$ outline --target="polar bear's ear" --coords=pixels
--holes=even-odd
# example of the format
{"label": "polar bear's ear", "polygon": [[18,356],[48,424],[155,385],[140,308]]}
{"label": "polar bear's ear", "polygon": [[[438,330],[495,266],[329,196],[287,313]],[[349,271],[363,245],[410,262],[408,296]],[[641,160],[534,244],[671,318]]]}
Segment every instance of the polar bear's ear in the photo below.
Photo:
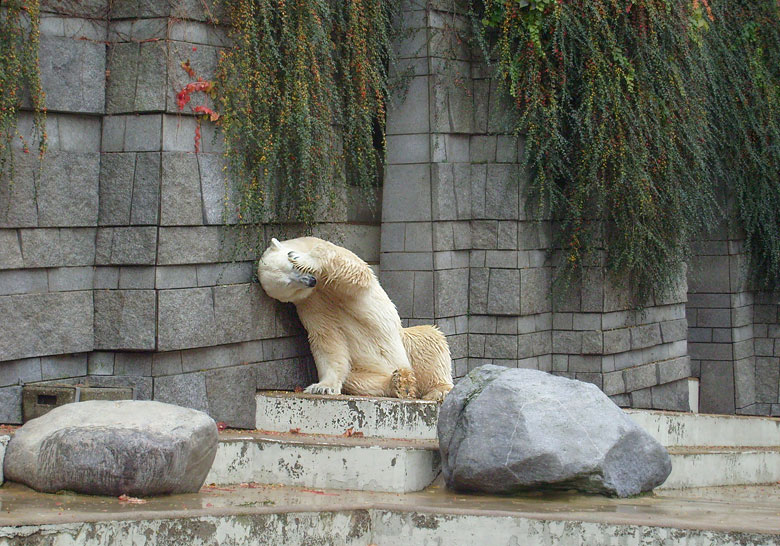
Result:
{"label": "polar bear's ear", "polygon": [[282,245],[276,238],[272,238],[271,241],[272,248],[273,247],[279,249],[283,248],[282,247]]}

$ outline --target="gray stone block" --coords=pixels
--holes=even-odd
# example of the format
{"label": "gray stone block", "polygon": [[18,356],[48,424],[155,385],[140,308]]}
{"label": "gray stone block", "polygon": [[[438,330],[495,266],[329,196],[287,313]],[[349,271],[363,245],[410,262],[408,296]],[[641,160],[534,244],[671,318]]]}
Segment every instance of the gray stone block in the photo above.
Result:
{"label": "gray stone block", "polygon": [[162,153],[161,209],[160,218],[161,225],[202,225],[204,222],[200,183],[198,160],[194,154],[178,153]]}
{"label": "gray stone block", "polygon": [[497,137],[492,135],[472,135],[470,139],[470,163],[491,163],[496,161],[496,151]]}
{"label": "gray stone block", "polygon": [[[681,357],[663,361],[657,363],[659,380],[661,384],[669,383],[693,376],[691,368],[690,359],[688,356]],[[671,408],[663,408],[667,409]]]}
{"label": "gray stone block", "polygon": [[518,171],[516,166],[501,164],[487,164],[487,174],[484,217],[492,219],[504,219],[508,220],[523,219],[524,215],[520,208],[519,199]]}
{"label": "gray stone block", "polygon": [[220,345],[180,351],[181,355],[181,366],[184,372],[201,371],[209,369],[233,366],[243,362],[242,357],[241,344],[232,344],[230,345]]}
{"label": "gray stone block", "polygon": [[780,383],[780,359],[773,357],[757,357],[755,360],[755,385],[756,401],[759,403],[778,403],[778,387]]}
{"label": "gray stone block", "polygon": [[469,308],[469,269],[453,269],[434,272],[435,302],[436,317],[449,317],[468,314]]}
{"label": "gray stone block", "polygon": [[152,152],[160,150],[163,123],[162,116],[158,114],[143,114],[141,115],[124,115],[104,116],[103,123],[102,152]]}
{"label": "gray stone block", "polygon": [[669,410],[674,411],[682,411],[686,412],[691,411],[691,406],[689,396],[689,388],[687,379],[680,380],[655,386],[651,389],[653,409]]}
{"label": "gray stone block", "polygon": [[498,247],[498,227],[499,223],[494,221],[474,221],[471,223],[472,233],[472,244],[474,249],[494,249]]}
{"label": "gray stone block", "polygon": [[391,96],[388,101],[387,130],[387,135],[402,134],[417,134],[429,132],[429,119],[428,76],[420,76],[411,78],[408,82],[405,93],[401,96],[397,95]]}
{"label": "gray stone block", "polygon": [[190,289],[164,290],[159,292],[158,337],[158,350],[165,351],[214,345],[218,344],[217,325],[215,319],[214,306],[215,302],[212,288],[192,288]]}
{"label": "gray stone block", "polygon": [[155,350],[155,344],[157,313],[155,290],[95,290],[94,295],[95,308],[94,323],[94,330],[95,348],[105,350]]}
{"label": "gray stone block", "polygon": [[88,352],[93,349],[92,317],[93,313],[92,293],[87,291],[7,296],[0,297],[0,330],[3,334],[0,338],[0,360],[10,360],[52,354]]}
{"label": "gray stone block", "polygon": [[45,270],[0,270],[0,295],[8,295],[32,293],[44,293],[48,291],[47,275]]}
{"label": "gray stone block", "polygon": [[105,45],[101,43],[53,36],[41,35],[40,40],[40,78],[43,89],[46,94],[46,106],[51,111],[81,112],[103,114],[105,101]]}
{"label": "gray stone block", "polygon": [[117,289],[119,286],[119,277],[120,267],[94,267],[93,284],[93,289]]}
{"label": "gray stone block", "polygon": [[173,351],[171,352],[162,353],[158,352],[153,354],[152,361],[152,375],[155,377],[170,375],[183,374],[182,359],[181,351]]}
{"label": "gray stone block", "polygon": [[203,211],[205,223],[214,225],[227,223],[232,224],[237,223],[238,217],[236,209],[239,197],[233,184],[229,177],[226,159],[223,154],[198,154],[201,187],[203,202]]}
{"label": "gray stone block", "polygon": [[254,262],[235,262],[231,263],[205,264],[196,266],[197,278],[197,282],[198,286],[208,286],[232,284],[246,283],[251,282],[254,272]]}
{"label": "gray stone block", "polygon": [[41,357],[41,375],[43,380],[50,380],[85,376],[87,373],[87,354],[80,354],[76,355],[64,355]]}
{"label": "gray stone block", "polygon": [[[387,164],[428,163],[431,159],[431,151],[430,136],[426,133],[418,134],[388,135],[386,140],[387,160]],[[439,160],[446,161],[446,153],[445,142],[435,143],[434,156],[441,156]]]}
{"label": "gray stone block", "polygon": [[136,160],[133,187],[131,218],[131,223],[135,225],[154,225],[158,223],[160,190],[161,153],[136,153]]}
{"label": "gray stone block", "polygon": [[414,272],[408,271],[388,271],[382,270],[380,276],[380,283],[397,308],[399,315],[403,318],[409,318],[413,316],[414,293],[410,288],[414,286]]}
{"label": "gray stone block", "polygon": [[24,267],[31,268],[93,265],[95,258],[95,228],[63,228],[61,229],[28,229],[20,230],[21,246],[24,263]]}
{"label": "gray stone block", "polygon": [[8,228],[23,227],[34,227],[38,225],[38,213],[36,199],[37,190],[36,179],[38,172],[38,166],[37,154],[25,154],[19,150],[12,150],[14,165],[14,176],[12,181],[7,168],[0,179],[0,227]]}
{"label": "gray stone block", "polygon": [[624,393],[626,392],[625,382],[623,377],[623,373],[619,371],[616,372],[604,373],[603,378],[602,388],[607,395],[614,395]]}
{"label": "gray stone block", "polygon": [[600,355],[603,351],[603,335],[601,331],[585,331],[582,335],[582,352],[586,355]]}
{"label": "gray stone block", "polygon": [[198,286],[197,269],[195,265],[183,265],[181,266],[160,266],[155,268],[155,272],[156,278],[155,285],[157,289],[185,288]]}
{"label": "gray stone block", "polygon": [[638,349],[658,345],[662,343],[660,329],[658,324],[652,324],[648,325],[631,328],[631,349]]}
{"label": "gray stone block", "polygon": [[568,371],[576,373],[578,375],[584,373],[601,373],[601,357],[598,355],[570,355],[568,361]]}
{"label": "gray stone block", "polygon": [[155,288],[155,267],[149,266],[121,266],[118,287],[121,289],[150,289]]}
{"label": "gray stone block", "polygon": [[486,268],[476,268],[472,267],[469,272],[469,283],[468,312],[474,314],[487,314],[488,291],[490,270]]}
{"label": "gray stone block", "polygon": [[0,362],[0,386],[15,385],[38,381],[41,381],[41,363],[39,357],[26,359],[16,360]]}
{"label": "gray stone block", "polygon": [[99,201],[99,225],[126,225],[130,223],[130,218],[133,190],[133,180],[135,168],[136,154],[132,153],[106,153],[101,155],[100,166]]}
{"label": "gray stone block", "polygon": [[261,363],[253,366],[256,378],[256,389],[261,390],[276,389],[287,390],[293,390],[297,387],[306,387],[316,380],[316,371],[312,357],[293,358],[277,360]]}
{"label": "gray stone block", "polygon": [[159,252],[158,261],[159,265],[211,263],[220,261],[220,248],[222,244],[222,235],[217,227],[169,227],[159,229]]}
{"label": "gray stone block", "polygon": [[7,424],[22,424],[22,386],[11,386],[0,388],[0,423]]}
{"label": "gray stone block", "polygon": [[152,353],[146,352],[133,352],[129,353],[117,353],[114,368],[114,375],[119,376],[152,376]]}
{"label": "gray stone block", "polygon": [[248,365],[206,372],[206,390],[208,397],[209,413],[217,421],[224,422],[227,426],[244,429],[254,429],[256,405],[255,401],[256,389],[256,377],[254,368]]}
{"label": "gray stone block", "polygon": [[546,268],[521,269],[521,288],[520,292],[521,314],[525,315],[530,314],[545,313],[551,311],[551,277],[550,270]]}
{"label": "gray stone block", "polygon": [[582,332],[564,331],[552,331],[552,349],[554,353],[575,354],[580,354],[582,351]]}
{"label": "gray stone block", "polygon": [[[382,222],[381,229],[381,243],[380,252],[396,252],[404,250],[405,236],[405,223],[396,223]],[[442,243],[442,248],[436,248],[436,250],[441,250],[448,249],[452,247],[452,228],[447,224],[433,223],[434,237],[437,237],[437,231],[440,237],[448,232],[450,244]],[[449,230],[442,229],[445,225]]]}
{"label": "gray stone block", "polygon": [[138,77],[138,61],[140,44],[136,43],[127,42],[109,45],[106,57],[109,76],[106,80],[105,99],[105,111],[109,114],[125,113],[134,111],[136,84]]}
{"label": "gray stone block", "polygon": [[114,364],[115,356],[113,352],[101,352],[95,351],[88,354],[87,371],[88,375],[114,375]]}
{"label": "gray stone block", "polygon": [[214,123],[197,119],[189,116],[166,114],[163,118],[163,134],[162,147],[163,151],[195,153],[196,134],[198,126],[200,126],[201,138],[199,142],[199,153],[221,153],[225,150],[222,137]]}
{"label": "gray stone block", "polygon": [[657,375],[657,368],[655,363],[651,363],[623,370],[624,378],[627,392],[631,392],[651,387],[658,384]]}
{"label": "gray stone block", "polygon": [[206,387],[205,373],[204,372],[194,373],[157,377],[154,381],[154,400],[191,408],[203,411],[208,412],[208,401]]}
{"label": "gray stone block", "polygon": [[[167,42],[168,50],[165,56],[168,62],[167,107],[167,112],[177,114],[181,113],[190,114],[195,106],[202,105],[212,109],[219,110],[218,106],[212,98],[205,92],[196,92],[191,95],[191,101],[180,110],[176,94],[195,79],[200,78],[206,81],[215,79],[221,48],[203,44],[195,46],[191,43],[175,41]],[[197,77],[193,78],[180,65],[187,61]]]}
{"label": "gray stone block", "polygon": [[520,275],[520,271],[515,269],[490,269],[487,304],[487,310],[488,314],[508,315],[516,315],[520,314],[520,284],[521,280]]}
{"label": "gray stone block", "polygon": [[625,328],[621,329],[604,331],[604,354],[612,354],[624,352],[631,349],[630,329]]}
{"label": "gray stone block", "polygon": [[433,273],[429,272],[414,272],[414,282],[413,291],[414,295],[413,302],[413,318],[434,318],[434,286]]}
{"label": "gray stone block", "polygon": [[384,181],[383,202],[383,221],[428,221],[432,220],[430,167],[426,164],[416,164],[414,165],[387,165],[386,170],[386,177]]}
{"label": "gray stone block", "polygon": [[137,227],[125,227],[99,228],[97,237],[95,261],[96,265],[154,265],[156,261],[157,243],[157,228],[152,226],[139,226]]}
{"label": "gray stone block", "polygon": [[469,63],[458,61],[453,61],[433,58],[431,64],[432,76],[429,81],[430,111],[430,132],[445,133],[471,133],[473,125],[473,91]]}
{"label": "gray stone block", "polygon": [[700,327],[721,327],[723,328],[731,326],[730,317],[730,309],[699,309],[697,315],[697,321],[696,325]]}
{"label": "gray stone block", "polygon": [[93,288],[93,281],[95,268],[91,266],[85,266],[81,267],[55,268],[48,270],[48,285],[50,291],[55,292],[78,290],[89,290]]}
{"label": "gray stone block", "polygon": [[0,229],[0,269],[12,269],[24,266],[24,262],[22,259],[21,238],[18,231],[14,229]]}
{"label": "gray stone block", "polygon": [[423,222],[419,223],[406,223],[404,250],[407,252],[428,252],[432,251],[432,224],[428,222]]}
{"label": "gray stone block", "polygon": [[258,283],[218,286],[214,288],[214,315],[216,322],[217,339],[219,343],[231,343],[271,337],[275,334],[275,303],[264,294]]}

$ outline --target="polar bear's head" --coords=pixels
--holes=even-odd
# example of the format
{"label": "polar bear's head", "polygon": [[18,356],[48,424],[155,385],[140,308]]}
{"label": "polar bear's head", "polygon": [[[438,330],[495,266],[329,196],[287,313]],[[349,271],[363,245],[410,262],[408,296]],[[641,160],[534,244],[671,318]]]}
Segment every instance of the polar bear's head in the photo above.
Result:
{"label": "polar bear's head", "polygon": [[300,271],[293,266],[289,259],[288,254],[292,249],[287,247],[273,237],[271,244],[261,257],[258,264],[258,277],[263,288],[269,296],[283,302],[299,302],[310,296],[317,282],[314,276]]}

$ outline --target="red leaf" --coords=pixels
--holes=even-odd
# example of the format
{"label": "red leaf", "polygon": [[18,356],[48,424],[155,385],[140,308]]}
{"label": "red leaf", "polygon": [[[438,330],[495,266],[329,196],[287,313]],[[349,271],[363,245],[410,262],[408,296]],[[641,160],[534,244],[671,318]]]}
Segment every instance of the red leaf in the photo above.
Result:
{"label": "red leaf", "polygon": [[218,431],[222,431],[226,429],[227,428],[227,424],[224,422],[217,422],[216,424]]}
{"label": "red leaf", "polygon": [[187,60],[182,62],[181,66],[187,73],[191,78],[196,78],[196,75],[194,69],[193,70],[191,66],[188,58]]}
{"label": "red leaf", "polygon": [[300,434],[300,428],[292,428],[288,431],[292,434]]}

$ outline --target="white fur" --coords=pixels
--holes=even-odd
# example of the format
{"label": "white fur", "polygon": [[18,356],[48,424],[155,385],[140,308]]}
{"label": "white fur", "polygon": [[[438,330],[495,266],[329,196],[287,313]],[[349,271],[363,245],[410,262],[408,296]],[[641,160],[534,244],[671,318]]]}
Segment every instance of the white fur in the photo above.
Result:
{"label": "white fur", "polygon": [[[349,250],[314,237],[305,237],[281,242],[274,238],[258,264],[258,274],[261,284],[268,295],[278,300],[295,304],[300,318],[308,334],[320,381],[308,387],[307,392],[330,394],[345,392],[351,394],[386,396],[397,396],[392,380],[395,370],[405,370],[417,378],[422,398],[440,400],[452,388],[451,363],[446,339],[433,325],[403,329],[396,309],[367,264]],[[317,284],[309,287],[311,276]]]}

